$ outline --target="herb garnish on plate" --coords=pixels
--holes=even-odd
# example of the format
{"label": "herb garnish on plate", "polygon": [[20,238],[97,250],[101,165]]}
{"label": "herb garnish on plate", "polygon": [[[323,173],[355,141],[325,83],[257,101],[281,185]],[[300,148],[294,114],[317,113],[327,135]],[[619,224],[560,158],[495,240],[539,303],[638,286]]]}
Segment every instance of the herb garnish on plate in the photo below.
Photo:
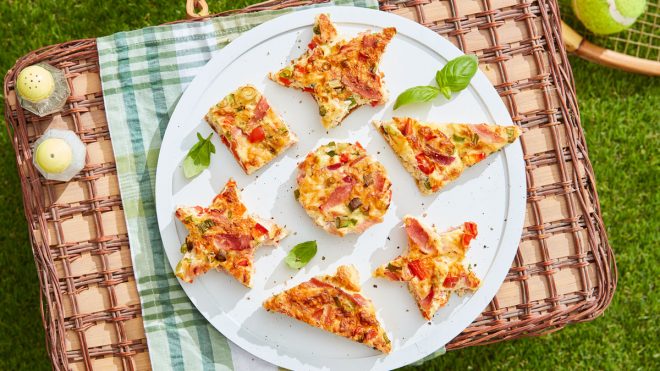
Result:
{"label": "herb garnish on plate", "polygon": [[451,93],[462,91],[467,87],[478,68],[478,58],[474,55],[463,55],[450,61],[440,70],[436,72],[435,80],[438,86],[417,86],[407,89],[398,96],[394,105],[394,111],[401,106],[414,103],[428,102],[434,99],[442,92],[446,99],[451,99]]}

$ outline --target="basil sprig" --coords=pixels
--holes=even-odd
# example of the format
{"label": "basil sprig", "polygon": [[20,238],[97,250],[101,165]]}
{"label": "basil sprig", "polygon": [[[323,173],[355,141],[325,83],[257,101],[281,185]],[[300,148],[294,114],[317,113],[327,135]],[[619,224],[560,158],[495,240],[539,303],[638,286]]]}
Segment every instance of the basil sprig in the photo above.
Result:
{"label": "basil sprig", "polygon": [[316,241],[308,241],[296,245],[287,255],[284,260],[287,265],[291,268],[295,269],[299,269],[307,265],[310,260],[316,255],[317,251],[317,245]]}
{"label": "basil sprig", "polygon": [[448,62],[441,70],[436,73],[436,82],[440,88],[440,92],[449,100],[452,92],[458,92],[466,88],[469,84],[472,77],[476,74],[478,67],[478,58],[474,55],[463,55]]}
{"label": "basil sprig", "polygon": [[438,87],[432,86],[417,86],[407,89],[397,97],[394,107],[395,110],[401,106],[414,103],[427,102],[433,100],[441,93],[448,99],[451,99],[451,93],[461,91],[467,87],[478,69],[478,58],[474,55],[463,55],[450,61],[440,70],[436,72],[435,79]]}
{"label": "basil sprig", "polygon": [[191,148],[183,162],[183,170],[185,177],[189,179],[195,177],[210,165],[210,157],[211,153],[215,153],[215,147],[210,139],[212,135],[212,132],[208,137],[204,138],[198,132],[197,134],[198,142]]}

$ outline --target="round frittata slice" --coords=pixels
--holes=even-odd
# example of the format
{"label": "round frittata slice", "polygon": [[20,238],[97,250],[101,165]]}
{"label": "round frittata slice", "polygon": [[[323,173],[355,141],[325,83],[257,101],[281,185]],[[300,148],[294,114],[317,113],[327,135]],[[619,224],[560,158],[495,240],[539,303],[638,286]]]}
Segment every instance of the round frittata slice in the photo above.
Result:
{"label": "round frittata slice", "polygon": [[382,221],[391,201],[391,184],[385,168],[377,161],[359,144],[329,142],[310,153],[300,165],[297,180],[298,188],[295,192],[297,199],[315,223],[330,233],[342,236],[351,233],[361,233],[372,225]]}

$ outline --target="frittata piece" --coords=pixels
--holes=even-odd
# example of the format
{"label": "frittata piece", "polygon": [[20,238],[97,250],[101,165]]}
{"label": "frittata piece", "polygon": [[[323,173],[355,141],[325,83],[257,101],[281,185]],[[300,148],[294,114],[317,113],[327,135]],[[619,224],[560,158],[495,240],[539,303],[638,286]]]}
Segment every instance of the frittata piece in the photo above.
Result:
{"label": "frittata piece", "polygon": [[386,47],[396,33],[396,28],[386,28],[376,33],[365,32],[348,41],[338,37],[336,29],[327,14],[317,16],[313,30],[314,34],[306,52],[290,65],[269,76],[272,80],[284,86],[296,88],[311,93],[319,105],[320,120],[326,129],[337,126],[347,115],[360,106],[368,104],[375,106],[383,104],[387,101],[387,93],[382,80],[384,75],[377,68]]}
{"label": "frittata piece", "polygon": [[480,280],[471,270],[464,268],[463,261],[471,240],[477,236],[477,227],[475,223],[467,222],[460,226],[447,232],[440,234],[428,227],[412,216],[405,216],[404,225],[408,236],[409,250],[406,255],[402,255],[385,265],[378,268],[373,275],[377,277],[384,277],[394,281],[406,281],[410,291],[415,299],[424,318],[430,320],[440,307],[447,303],[452,292],[461,294],[467,291],[475,291],[480,285]]}
{"label": "frittata piece", "polygon": [[176,216],[190,232],[181,248],[181,252],[185,254],[176,267],[175,273],[181,280],[190,283],[198,276],[213,268],[225,271],[247,287],[251,287],[251,279],[253,271],[253,257],[255,249],[262,245],[275,245],[287,235],[287,231],[281,227],[273,223],[261,220],[248,214],[246,208],[240,199],[240,195],[234,180],[230,179],[222,192],[217,195],[210,206],[206,208],[200,206],[188,207],[179,207],[176,212]]}
{"label": "frittata piece", "polygon": [[297,142],[298,138],[288,127],[280,116],[276,114],[264,96],[253,85],[244,85],[225,97],[217,104],[210,109],[205,118],[208,123],[221,138],[222,142],[229,148],[235,158],[246,173],[251,174],[269,162],[292,145]]}
{"label": "frittata piece", "polygon": [[363,344],[387,354],[391,351],[391,343],[387,335],[377,319],[373,303],[361,295],[358,272],[353,266],[339,266],[335,275],[317,276],[288,290],[273,296],[263,303],[264,308],[269,311],[278,312],[324,330]]}
{"label": "frittata piece", "polygon": [[516,126],[506,126],[483,124],[439,124],[423,123],[408,117],[401,118],[395,117],[389,122],[374,121],[373,123],[399,157],[407,171],[414,177],[418,187],[423,194],[431,194],[438,191],[448,183],[458,178],[466,168],[472,166],[516,140],[521,134],[521,130]]}
{"label": "frittata piece", "polygon": [[361,233],[373,224],[380,223],[390,204],[391,198],[391,183],[383,166],[365,151],[359,142],[354,144],[330,142],[309,153],[303,162],[298,165],[299,171],[297,178],[298,188],[295,193],[297,199],[315,223],[330,233],[343,236],[349,233]]}

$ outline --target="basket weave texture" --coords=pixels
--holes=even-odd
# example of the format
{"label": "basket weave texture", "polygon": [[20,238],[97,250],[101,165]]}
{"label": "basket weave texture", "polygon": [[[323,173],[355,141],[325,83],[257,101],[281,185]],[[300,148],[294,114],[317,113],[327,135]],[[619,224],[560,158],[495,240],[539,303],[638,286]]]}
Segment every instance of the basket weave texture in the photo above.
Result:
{"label": "basket weave texture", "polygon": [[[592,320],[610,304],[617,280],[616,267],[603,225],[594,177],[580,123],[572,75],[560,38],[558,6],[554,0],[390,0],[380,2],[381,9],[415,20],[447,38],[462,50],[479,55],[480,67],[498,91],[516,124],[525,129],[522,138],[528,185],[528,202],[524,229],[517,254],[504,283],[486,310],[462,333],[446,347],[453,349],[557,331],[567,324]],[[55,369],[99,369],[103,368],[146,369],[150,366],[138,295],[135,284],[114,158],[104,109],[95,39],[86,39],[46,47],[22,57],[6,76],[4,84],[7,126],[15,151],[32,245],[41,286],[42,314],[48,349]],[[66,183],[44,180],[32,165],[31,145],[48,128],[66,128],[76,131],[87,147],[87,166],[73,179]],[[18,107],[14,89],[15,80],[21,68],[42,61],[49,63],[65,73],[71,92],[65,107],[58,113],[41,118]],[[228,13],[245,12],[317,3],[324,0],[275,0]]]}

